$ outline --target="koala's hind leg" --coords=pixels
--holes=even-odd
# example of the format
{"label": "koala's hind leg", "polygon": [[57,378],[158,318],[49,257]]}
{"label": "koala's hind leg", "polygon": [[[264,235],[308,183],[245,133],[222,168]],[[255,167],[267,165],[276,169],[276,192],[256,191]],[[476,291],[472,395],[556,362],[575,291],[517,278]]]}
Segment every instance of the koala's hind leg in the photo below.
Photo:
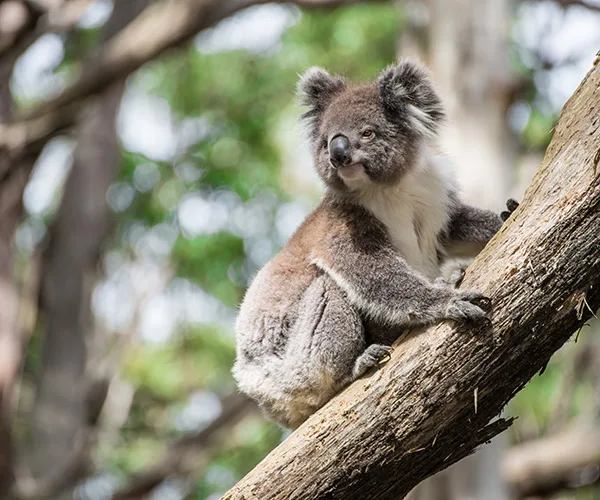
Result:
{"label": "koala's hind leg", "polygon": [[344,292],[325,274],[314,280],[306,291],[299,306],[299,316],[290,336],[286,358],[293,370],[305,380],[309,380],[311,388],[325,392],[335,392],[376,364],[385,353],[372,346],[367,347],[363,323],[357,310],[348,300]]}
{"label": "koala's hind leg", "polygon": [[285,356],[282,360],[279,383],[284,386],[283,391],[286,395],[279,410],[284,417],[285,425],[292,428],[297,427],[345,386],[377,364],[381,358],[387,354],[389,347],[377,344],[367,345],[363,323],[357,310],[348,300],[344,292],[325,274],[314,280],[304,294],[299,305],[298,317],[291,331]]}

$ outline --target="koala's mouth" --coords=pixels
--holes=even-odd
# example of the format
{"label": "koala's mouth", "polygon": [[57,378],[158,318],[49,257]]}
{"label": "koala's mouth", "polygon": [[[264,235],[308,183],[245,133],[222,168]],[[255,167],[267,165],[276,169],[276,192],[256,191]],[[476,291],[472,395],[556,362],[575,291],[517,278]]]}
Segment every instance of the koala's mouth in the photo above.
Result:
{"label": "koala's mouth", "polygon": [[345,181],[354,181],[366,178],[367,177],[364,165],[361,163],[355,163],[345,166],[338,167],[337,170],[338,175]]}

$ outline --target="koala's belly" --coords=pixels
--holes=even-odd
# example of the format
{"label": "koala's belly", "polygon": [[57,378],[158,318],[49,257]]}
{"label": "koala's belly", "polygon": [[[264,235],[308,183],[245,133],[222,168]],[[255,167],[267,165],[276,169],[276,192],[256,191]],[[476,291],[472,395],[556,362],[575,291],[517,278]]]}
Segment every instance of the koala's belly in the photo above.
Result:
{"label": "koala's belly", "polygon": [[426,203],[422,200],[410,198],[406,199],[398,195],[398,196],[372,200],[368,207],[385,226],[388,232],[391,242],[406,261],[410,267],[418,271],[428,278],[433,279],[439,276],[440,266],[438,255],[439,245],[439,240],[438,236],[444,225],[445,219],[445,210],[442,199],[437,203],[430,202]]}
{"label": "koala's belly", "polygon": [[439,273],[439,266],[437,260],[437,251],[435,246],[425,244],[419,241],[417,234],[414,231],[398,229],[390,231],[391,240],[393,244],[398,251],[404,258],[410,267],[418,271],[433,280]]}
{"label": "koala's belly", "polygon": [[392,225],[386,224],[393,245],[403,257],[410,267],[418,271],[430,279],[434,279],[439,276],[440,268],[440,264],[438,256],[438,246],[439,246],[436,228],[427,227],[415,228],[415,221],[411,218],[401,218]]}

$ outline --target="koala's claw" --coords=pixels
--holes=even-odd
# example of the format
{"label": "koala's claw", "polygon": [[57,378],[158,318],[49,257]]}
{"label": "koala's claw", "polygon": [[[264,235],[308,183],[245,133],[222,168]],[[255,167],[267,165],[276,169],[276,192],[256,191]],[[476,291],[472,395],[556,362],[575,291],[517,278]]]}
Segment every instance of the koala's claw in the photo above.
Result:
{"label": "koala's claw", "polygon": [[507,200],[506,205],[509,211],[512,212],[516,210],[518,208],[519,204],[517,201],[511,198]]}
{"label": "koala's claw", "polygon": [[511,198],[512,199],[508,199],[506,203],[507,211],[505,211],[501,212],[500,216],[503,221],[506,221],[514,211],[518,208],[519,204],[517,201]]}
{"label": "koala's claw", "polygon": [[361,376],[370,369],[376,366],[384,359],[390,357],[391,348],[392,347],[380,344],[371,344],[366,349],[357,359],[355,363],[353,373],[355,379]]}
{"label": "koala's claw", "polygon": [[446,317],[455,321],[462,322],[476,322],[484,320],[489,320],[489,314],[491,311],[491,300],[479,292],[471,291],[462,291],[450,300],[446,310]]}

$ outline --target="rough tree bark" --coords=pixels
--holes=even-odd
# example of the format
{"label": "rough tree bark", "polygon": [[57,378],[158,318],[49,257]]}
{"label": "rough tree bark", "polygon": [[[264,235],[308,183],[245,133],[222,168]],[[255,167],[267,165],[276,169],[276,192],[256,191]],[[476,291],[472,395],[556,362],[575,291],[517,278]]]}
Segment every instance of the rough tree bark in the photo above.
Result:
{"label": "rough tree bark", "polygon": [[314,415],[223,497],[227,499],[342,498],[402,499],[420,481],[471,453],[475,448],[506,429],[511,423],[501,418],[490,423],[505,405],[594,312],[600,304],[600,57],[565,107],[542,165],[523,199],[520,207],[468,270],[462,287],[480,290],[492,299],[494,307],[492,323],[486,326],[460,327],[449,322],[411,333],[396,345],[388,365],[351,385]]}

